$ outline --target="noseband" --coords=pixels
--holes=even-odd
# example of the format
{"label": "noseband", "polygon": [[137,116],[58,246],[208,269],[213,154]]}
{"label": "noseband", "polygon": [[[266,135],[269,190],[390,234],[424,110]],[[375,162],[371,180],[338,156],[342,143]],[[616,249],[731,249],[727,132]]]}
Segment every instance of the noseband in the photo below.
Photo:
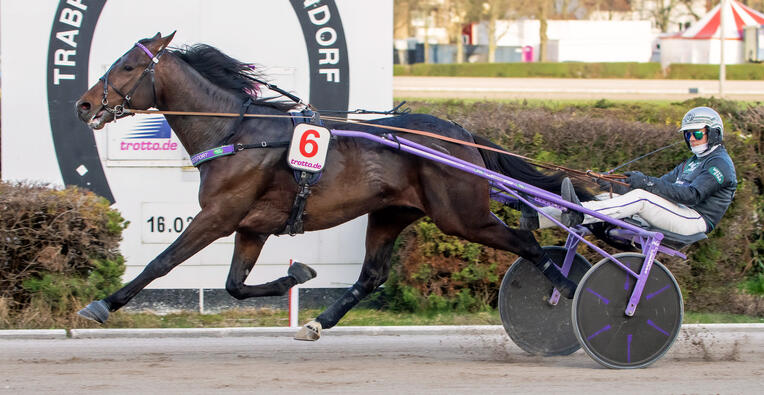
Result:
{"label": "noseband", "polygon": [[[117,62],[111,65],[105,74],[99,79],[103,82],[104,88],[102,102],[104,109],[118,117],[122,116],[125,112],[125,108],[130,108],[132,96],[146,76],[150,74],[153,96],[152,107],[156,107],[156,94],[154,74],[154,66],[158,63],[160,58],[165,52],[164,48],[159,51],[154,56],[151,51],[145,46],[139,42],[134,45],[143,50],[151,61],[126,95],[110,83],[108,77],[110,72]],[[108,88],[110,87],[119,95],[123,98],[123,103],[111,107],[108,106]]]}

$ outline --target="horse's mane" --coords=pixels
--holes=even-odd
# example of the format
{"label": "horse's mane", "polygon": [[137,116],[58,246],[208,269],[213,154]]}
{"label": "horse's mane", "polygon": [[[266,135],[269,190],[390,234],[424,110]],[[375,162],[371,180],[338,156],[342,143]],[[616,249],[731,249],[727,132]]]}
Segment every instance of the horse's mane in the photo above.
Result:
{"label": "horse's mane", "polygon": [[258,98],[260,86],[248,77],[253,77],[265,82],[266,77],[255,69],[254,65],[241,62],[223,53],[216,48],[205,44],[196,44],[191,46],[170,50],[168,51],[185,62],[213,84],[236,95],[242,102],[248,98],[252,99],[253,104],[272,107],[282,111],[287,111],[295,107],[295,103],[274,98]]}

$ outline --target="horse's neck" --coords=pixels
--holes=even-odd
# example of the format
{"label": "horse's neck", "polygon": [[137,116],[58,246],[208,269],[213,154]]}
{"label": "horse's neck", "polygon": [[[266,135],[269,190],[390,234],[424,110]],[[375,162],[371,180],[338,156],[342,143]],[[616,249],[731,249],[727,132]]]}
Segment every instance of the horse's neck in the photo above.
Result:
{"label": "horse's neck", "polygon": [[[242,104],[236,96],[212,84],[184,63],[172,57],[163,60],[169,63],[157,77],[162,83],[161,92],[157,92],[158,98],[157,106],[160,110],[192,112],[227,113],[239,113]],[[166,115],[167,121],[190,155],[219,146],[236,122],[236,118],[208,116],[178,116]]]}

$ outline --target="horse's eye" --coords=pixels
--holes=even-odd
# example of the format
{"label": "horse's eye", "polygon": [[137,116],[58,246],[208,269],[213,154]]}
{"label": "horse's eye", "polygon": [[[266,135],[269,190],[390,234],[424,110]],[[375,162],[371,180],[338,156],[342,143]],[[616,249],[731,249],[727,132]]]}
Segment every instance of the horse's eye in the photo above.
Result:
{"label": "horse's eye", "polygon": [[131,66],[127,65],[122,68],[126,71],[132,71],[134,68]]}

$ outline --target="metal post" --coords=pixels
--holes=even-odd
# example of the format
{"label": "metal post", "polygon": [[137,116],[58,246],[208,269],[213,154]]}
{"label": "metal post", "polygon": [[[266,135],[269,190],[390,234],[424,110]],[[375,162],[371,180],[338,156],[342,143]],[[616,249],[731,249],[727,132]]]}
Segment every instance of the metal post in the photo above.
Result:
{"label": "metal post", "polygon": [[205,314],[204,303],[204,290],[203,288],[199,288],[199,310],[200,314]]}
{"label": "metal post", "polygon": [[722,98],[724,97],[724,84],[726,77],[725,50],[725,11],[727,3],[727,0],[722,0],[720,4],[720,58],[719,81],[719,97]]}
{"label": "metal post", "polygon": [[[294,287],[290,288],[288,293],[289,297],[288,305],[289,317],[289,326],[293,328],[299,327],[299,285],[295,285]],[[290,267],[293,262],[290,258]]]}

